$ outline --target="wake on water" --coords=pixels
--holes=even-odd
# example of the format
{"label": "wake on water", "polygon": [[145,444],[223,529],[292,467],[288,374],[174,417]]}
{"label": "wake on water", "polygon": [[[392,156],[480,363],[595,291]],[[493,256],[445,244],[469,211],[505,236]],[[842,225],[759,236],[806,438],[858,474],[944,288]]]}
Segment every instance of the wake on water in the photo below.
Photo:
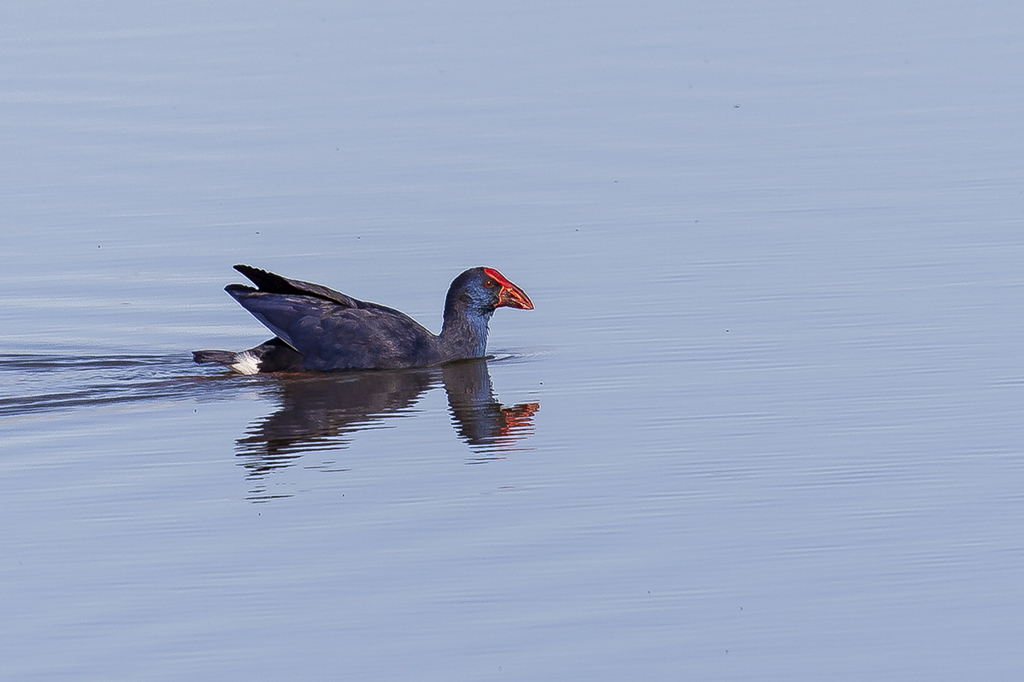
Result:
{"label": "wake on water", "polygon": [[105,356],[73,356],[42,354],[0,354],[0,417],[22,415],[93,406],[149,401],[180,400],[201,396],[212,397],[228,386],[222,380],[226,375],[222,372],[204,374],[186,355]]}

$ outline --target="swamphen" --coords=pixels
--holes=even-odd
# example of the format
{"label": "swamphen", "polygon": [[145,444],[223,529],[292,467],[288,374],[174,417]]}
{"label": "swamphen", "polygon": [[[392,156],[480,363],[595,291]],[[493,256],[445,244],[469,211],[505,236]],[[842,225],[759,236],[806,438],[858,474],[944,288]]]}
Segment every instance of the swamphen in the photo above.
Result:
{"label": "swamphen", "polygon": [[498,306],[533,310],[533,305],[526,293],[496,270],[482,267],[466,270],[452,282],[445,300],[442,331],[436,336],[404,313],[378,304],[361,301],[323,286],[288,278],[246,265],[235,265],[235,269],[252,281],[258,288],[237,284],[228,285],[225,290],[277,336],[263,344],[242,352],[214,350],[194,351],[194,362],[221,364],[241,374],[312,370],[394,369],[434,365],[456,360],[484,356],[490,317]]}

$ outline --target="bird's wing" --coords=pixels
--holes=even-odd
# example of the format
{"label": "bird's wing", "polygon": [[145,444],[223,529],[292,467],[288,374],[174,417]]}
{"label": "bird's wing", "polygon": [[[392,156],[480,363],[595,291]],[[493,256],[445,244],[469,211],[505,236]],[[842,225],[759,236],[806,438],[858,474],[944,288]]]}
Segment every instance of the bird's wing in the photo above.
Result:
{"label": "bird's wing", "polygon": [[347,306],[334,300],[305,293],[272,293],[241,285],[229,285],[225,290],[270,330],[305,357],[305,368],[318,370],[410,367],[434,362],[433,334],[403,313],[378,305]]}
{"label": "bird's wing", "polygon": [[361,308],[374,305],[359,300],[342,293],[321,285],[287,278],[258,268],[238,263],[234,268],[254,283],[261,292],[276,294],[288,294],[310,296],[332,302],[345,307],[354,308]]}

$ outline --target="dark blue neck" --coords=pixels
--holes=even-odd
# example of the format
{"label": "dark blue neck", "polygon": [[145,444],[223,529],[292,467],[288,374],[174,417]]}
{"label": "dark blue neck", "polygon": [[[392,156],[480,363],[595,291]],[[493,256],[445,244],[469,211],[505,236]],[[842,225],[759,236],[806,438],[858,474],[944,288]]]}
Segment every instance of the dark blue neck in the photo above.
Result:
{"label": "dark blue neck", "polygon": [[489,321],[494,311],[480,312],[476,311],[468,312],[460,310],[457,311],[446,311],[444,322],[439,338],[441,349],[447,360],[466,358],[481,357],[485,355]]}

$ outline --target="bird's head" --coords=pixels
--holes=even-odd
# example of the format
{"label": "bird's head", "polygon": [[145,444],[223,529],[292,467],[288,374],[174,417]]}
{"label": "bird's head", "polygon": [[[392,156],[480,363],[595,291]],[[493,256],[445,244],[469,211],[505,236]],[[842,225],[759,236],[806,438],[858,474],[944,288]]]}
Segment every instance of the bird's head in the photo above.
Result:
{"label": "bird's head", "polygon": [[488,314],[498,307],[509,307],[523,309],[533,309],[534,307],[530,299],[524,291],[496,270],[491,268],[477,267],[464,272],[453,281],[448,293],[445,307],[447,316],[449,311],[474,309],[480,313]]}

